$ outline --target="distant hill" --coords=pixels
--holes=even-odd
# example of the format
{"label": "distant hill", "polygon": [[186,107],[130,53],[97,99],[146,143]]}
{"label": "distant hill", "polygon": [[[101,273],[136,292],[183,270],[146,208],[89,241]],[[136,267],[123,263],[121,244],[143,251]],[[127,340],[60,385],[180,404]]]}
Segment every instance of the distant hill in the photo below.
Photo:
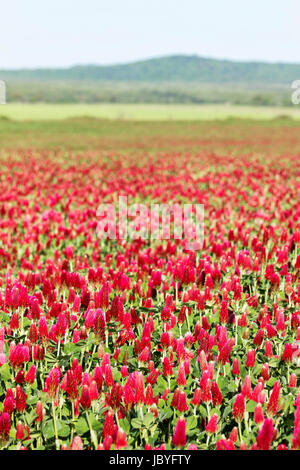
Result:
{"label": "distant hill", "polygon": [[175,55],[173,56],[143,60],[132,63],[105,66],[97,65],[83,65],[64,68],[0,70],[0,79],[8,80],[39,81],[73,80],[78,81],[85,80],[95,81],[142,82],[154,83],[159,82],[183,82],[216,83],[222,84],[227,83],[271,84],[276,85],[289,85],[293,81],[300,78],[300,64],[249,62],[242,62],[204,58],[196,56]]}
{"label": "distant hill", "polygon": [[223,103],[270,106],[291,106],[291,83],[300,78],[300,64],[290,64],[251,62],[241,62],[204,58],[193,56],[174,55],[173,56],[150,59],[131,63],[107,66],[93,65],[74,66],[69,68],[28,69],[12,70],[0,70],[0,80],[6,80],[7,102],[90,103],[196,103]]}

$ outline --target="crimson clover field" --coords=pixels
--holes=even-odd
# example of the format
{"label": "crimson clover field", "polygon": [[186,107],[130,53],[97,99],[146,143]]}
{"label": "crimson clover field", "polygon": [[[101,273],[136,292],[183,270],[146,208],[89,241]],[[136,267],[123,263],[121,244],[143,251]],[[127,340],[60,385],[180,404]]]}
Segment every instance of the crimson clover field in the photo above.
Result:
{"label": "crimson clover field", "polygon": [[[192,450],[261,449],[300,449],[299,345],[300,341],[300,124],[278,120],[265,123],[242,121],[199,123],[154,123],[112,122],[93,119],[74,119],[52,123],[0,121],[1,157],[0,196],[0,444],[2,449],[99,449],[188,449]],[[205,233],[202,249],[195,252],[184,251],[181,240],[102,240],[97,237],[97,208],[103,201],[113,203],[119,195],[127,195],[130,202],[157,203],[198,203],[204,205]]]}

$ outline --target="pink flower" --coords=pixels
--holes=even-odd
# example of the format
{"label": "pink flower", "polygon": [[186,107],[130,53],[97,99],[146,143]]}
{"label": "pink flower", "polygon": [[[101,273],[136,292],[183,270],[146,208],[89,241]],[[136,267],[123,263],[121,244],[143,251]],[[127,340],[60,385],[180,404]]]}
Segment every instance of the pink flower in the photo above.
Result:
{"label": "pink flower", "polygon": [[272,441],[273,437],[273,432],[274,430],[273,423],[272,419],[265,419],[262,427],[258,434],[257,439],[257,444],[259,449],[264,450],[268,450],[270,449],[270,445]]}
{"label": "pink flower", "polygon": [[233,415],[237,421],[241,421],[243,418],[245,411],[245,402],[244,395],[242,394],[238,394],[236,397],[233,407]]}
{"label": "pink flower", "polygon": [[173,445],[177,447],[184,447],[186,444],[186,422],[184,418],[179,418],[178,420],[172,440]]}
{"label": "pink flower", "polygon": [[4,353],[0,353],[0,366],[4,365],[7,361],[6,354]]}
{"label": "pink flower", "polygon": [[206,427],[206,431],[209,433],[215,433],[218,429],[217,423],[218,421],[218,416],[217,414],[213,414],[210,418]]}
{"label": "pink flower", "polygon": [[279,381],[276,381],[273,387],[273,389],[271,393],[267,407],[267,415],[270,417],[275,416],[278,410],[278,404],[281,386]]}
{"label": "pink flower", "polygon": [[11,426],[10,421],[10,417],[8,413],[4,412],[0,415],[0,441],[2,440],[7,441],[9,437],[10,428]]}
{"label": "pink flower", "polygon": [[73,439],[72,444],[71,442],[70,450],[83,450],[83,445],[82,440],[80,436],[75,436]]}

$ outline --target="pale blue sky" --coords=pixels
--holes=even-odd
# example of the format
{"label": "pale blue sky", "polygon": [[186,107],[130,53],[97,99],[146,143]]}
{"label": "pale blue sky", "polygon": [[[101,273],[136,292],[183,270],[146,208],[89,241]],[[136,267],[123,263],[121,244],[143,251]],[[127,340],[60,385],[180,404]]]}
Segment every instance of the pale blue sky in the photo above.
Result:
{"label": "pale blue sky", "polygon": [[300,0],[125,0],[3,0],[0,4],[0,68],[38,67],[56,66],[60,67],[86,63],[105,64],[120,63],[144,58],[174,54],[197,54],[201,56],[242,60],[256,60],[300,62]]}

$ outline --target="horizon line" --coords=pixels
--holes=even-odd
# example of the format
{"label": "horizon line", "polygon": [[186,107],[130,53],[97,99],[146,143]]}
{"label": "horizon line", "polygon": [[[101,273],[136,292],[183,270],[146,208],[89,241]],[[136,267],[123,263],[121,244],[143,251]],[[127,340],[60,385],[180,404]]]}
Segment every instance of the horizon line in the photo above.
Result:
{"label": "horizon line", "polygon": [[113,67],[130,65],[149,61],[162,59],[173,58],[177,57],[178,58],[196,58],[206,60],[214,60],[220,62],[230,62],[240,64],[253,64],[276,65],[299,65],[300,67],[300,62],[299,62],[260,60],[255,59],[251,60],[239,59],[222,58],[218,57],[206,56],[195,54],[188,54],[172,53],[174,54],[161,55],[138,59],[122,62],[117,62],[106,64],[96,63],[79,63],[71,65],[59,66],[32,66],[28,67],[6,68],[0,68],[2,72],[28,71],[31,70],[47,70],[51,69],[60,70],[68,70],[73,68],[82,67]]}

